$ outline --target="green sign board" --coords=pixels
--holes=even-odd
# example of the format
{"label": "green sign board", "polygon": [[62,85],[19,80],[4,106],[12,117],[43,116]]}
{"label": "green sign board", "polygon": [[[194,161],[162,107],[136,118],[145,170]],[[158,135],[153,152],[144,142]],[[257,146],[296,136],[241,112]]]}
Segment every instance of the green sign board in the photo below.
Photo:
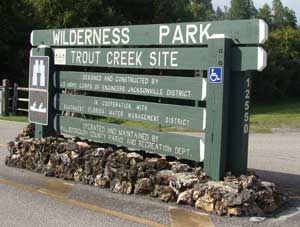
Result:
{"label": "green sign board", "polygon": [[[251,71],[261,71],[267,66],[267,54],[261,46],[268,39],[268,25],[262,20],[238,20],[236,21],[221,21],[128,26],[40,30],[33,31],[31,36],[32,56],[49,56],[49,123],[47,127],[36,124],[36,137],[50,136],[61,133],[104,143],[108,143],[165,155],[174,156],[181,159],[188,159],[204,163],[204,170],[214,179],[221,179],[227,170],[237,175],[246,172],[248,148],[250,83]],[[148,123],[173,128],[202,131],[206,138],[174,134],[101,122],[98,117],[106,117]],[[78,114],[76,119],[65,112]],[[199,77],[195,74],[200,70]]]}
{"label": "green sign board", "polygon": [[[176,70],[180,69],[191,70],[196,70],[200,69],[205,70],[210,66],[207,60],[209,53],[207,47],[200,47],[196,48],[67,48],[54,49],[55,58],[54,60],[56,65],[85,66],[105,67],[122,68],[133,68],[156,69],[171,69]],[[234,47],[232,50],[232,70],[239,71],[256,70],[261,71],[266,67],[266,52],[260,47]]]}
{"label": "green sign board", "polygon": [[168,76],[164,76],[128,74],[106,73],[79,72],[71,71],[57,71],[56,73],[57,81],[59,82],[57,87],[63,89],[69,89],[87,91],[92,91],[112,93],[125,94],[144,96],[148,96],[192,100],[205,100],[207,83],[205,78],[182,77]]}
{"label": "green sign board", "polygon": [[146,25],[123,26],[109,27],[80,28],[68,29],[38,30],[32,32],[31,37],[31,42],[32,46],[44,45],[55,46],[111,46],[138,45],[142,46],[149,45],[202,45],[207,44],[210,39],[230,37],[236,44],[262,44],[267,40],[268,34],[268,25],[262,20],[238,20],[234,21],[195,22],[189,23],[164,24]]}
{"label": "green sign board", "polygon": [[202,138],[166,133],[140,129],[117,125],[96,121],[70,117],[58,116],[58,121],[60,125],[60,133],[88,139],[95,141],[104,142],[132,148],[146,150],[152,152],[170,156],[175,156],[179,158],[189,159],[193,159],[202,161],[204,157],[204,143]]}
{"label": "green sign board", "polygon": [[92,115],[101,116],[124,119],[139,121],[143,121],[154,124],[160,124],[173,127],[184,128],[190,128],[198,130],[205,130],[206,109],[202,108],[176,105],[152,103],[150,102],[133,101],[121,99],[103,98],[77,95],[59,94],[59,110],[70,112],[80,113]]}

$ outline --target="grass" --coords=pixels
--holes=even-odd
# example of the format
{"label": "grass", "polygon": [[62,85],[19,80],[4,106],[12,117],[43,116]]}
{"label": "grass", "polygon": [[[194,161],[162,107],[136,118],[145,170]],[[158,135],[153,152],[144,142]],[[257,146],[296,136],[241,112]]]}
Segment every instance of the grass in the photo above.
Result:
{"label": "grass", "polygon": [[0,116],[0,120],[12,121],[21,122],[28,122],[28,117],[26,116]]}
{"label": "grass", "polygon": [[300,99],[288,99],[290,100],[279,101],[274,103],[268,104],[262,104],[254,105],[251,112],[250,123],[250,132],[268,133],[272,132],[272,130],[276,128],[287,129],[285,128],[292,129],[300,129]]}
{"label": "grass", "polygon": [[[300,99],[287,99],[289,100],[278,101],[274,103],[262,104],[257,104],[251,107],[250,128],[250,132],[255,133],[271,133],[273,129],[277,128],[284,129],[300,129]],[[190,132],[195,132],[191,129],[176,128],[172,127],[162,127],[157,124],[153,124],[144,122],[130,121],[112,118],[102,118],[98,117],[97,120],[109,123],[114,123],[123,125],[131,127],[141,128],[150,130],[167,131]],[[22,122],[28,122],[27,116],[10,116],[4,117],[0,116],[0,120],[4,120]]]}

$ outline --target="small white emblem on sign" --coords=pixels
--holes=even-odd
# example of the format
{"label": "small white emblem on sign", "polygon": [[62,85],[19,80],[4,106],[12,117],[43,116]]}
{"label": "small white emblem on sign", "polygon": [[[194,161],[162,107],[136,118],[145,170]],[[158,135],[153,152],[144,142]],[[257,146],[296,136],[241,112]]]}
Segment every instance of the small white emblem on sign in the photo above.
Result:
{"label": "small white emblem on sign", "polygon": [[37,108],[37,104],[35,101],[31,107],[30,105],[30,110],[33,111],[42,113],[46,113],[47,111],[46,107],[43,106],[43,102],[42,101],[38,107]]}
{"label": "small white emblem on sign", "polygon": [[54,64],[57,65],[66,65],[66,49],[55,49],[54,52]]}
{"label": "small white emblem on sign", "polygon": [[[45,75],[45,65],[43,60],[35,60],[35,62],[33,66],[33,73],[32,82],[32,86],[39,86],[44,87],[46,86],[45,81],[46,80]],[[39,85],[38,83],[39,80]]]}

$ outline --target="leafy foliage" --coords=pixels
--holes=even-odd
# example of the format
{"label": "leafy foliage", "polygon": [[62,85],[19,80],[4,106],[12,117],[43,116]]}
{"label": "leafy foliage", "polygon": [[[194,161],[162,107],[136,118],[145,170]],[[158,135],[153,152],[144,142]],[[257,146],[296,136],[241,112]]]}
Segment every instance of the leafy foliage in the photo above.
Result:
{"label": "leafy foliage", "polygon": [[273,19],[273,26],[277,29],[281,29],[287,26],[290,26],[294,28],[296,27],[296,19],[295,12],[286,7],[283,6],[281,0],[273,0],[273,2],[272,2],[274,14]]}
{"label": "leafy foliage", "polygon": [[230,19],[248,19],[253,18],[256,16],[257,12],[256,8],[255,8],[252,0],[231,0]]}
{"label": "leafy foliage", "polygon": [[1,31],[0,40],[0,55],[1,69],[0,73],[1,79],[6,78],[12,74],[20,76],[26,72],[27,64],[24,68],[24,63],[29,58],[27,48],[29,44],[28,40],[31,29],[29,22],[32,18],[29,13],[30,9],[28,5],[21,1],[15,0],[9,1],[0,1],[0,27]]}
{"label": "leafy foliage", "polygon": [[30,5],[34,8],[35,20],[39,22],[39,27],[44,28],[58,28],[90,26],[96,26],[108,24],[113,24],[118,22],[119,17],[115,15],[111,6],[104,0],[54,0],[50,1],[44,0],[27,0]]}
{"label": "leafy foliage", "polygon": [[290,27],[281,30],[277,30],[271,33],[268,41],[265,46],[265,48],[268,52],[269,60],[268,67],[261,74],[257,74],[255,80],[254,90],[256,99],[260,101],[271,100],[269,99],[276,98],[291,97],[300,96],[300,89],[299,91],[300,83],[299,69],[300,67],[300,30],[297,30]]}
{"label": "leafy foliage", "polygon": [[228,7],[224,6],[224,10],[223,10],[218,6],[215,13],[215,19],[218,20],[224,20],[229,19],[230,15],[229,12],[230,14]]}
{"label": "leafy foliage", "polygon": [[288,27],[296,28],[297,26],[297,19],[295,15],[295,12],[287,7],[283,7],[281,0],[273,0],[272,7],[272,8],[267,4],[266,4],[261,8],[260,8],[258,12],[257,17],[258,18],[264,19],[269,25],[272,30],[281,29],[285,29],[283,28],[290,26]]}
{"label": "leafy foliage", "polygon": [[272,10],[268,4],[264,4],[262,8],[259,9],[257,16],[257,18],[263,19],[269,24],[267,25],[272,25],[273,21],[272,14]]}
{"label": "leafy foliage", "polygon": [[211,0],[191,0],[191,3],[187,5],[190,12],[192,15],[193,20],[198,21],[203,21],[212,19],[214,16],[214,12],[212,7]]}

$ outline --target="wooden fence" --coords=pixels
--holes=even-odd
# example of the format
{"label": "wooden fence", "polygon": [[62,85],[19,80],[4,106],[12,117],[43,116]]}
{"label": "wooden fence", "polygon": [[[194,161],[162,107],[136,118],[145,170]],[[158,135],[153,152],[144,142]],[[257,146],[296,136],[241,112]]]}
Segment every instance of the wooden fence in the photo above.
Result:
{"label": "wooden fence", "polygon": [[24,114],[25,112],[27,115],[28,109],[28,103],[29,99],[28,97],[29,93],[29,88],[27,87],[19,87],[17,83],[14,83],[12,87],[10,87],[10,83],[9,80],[5,79],[2,82],[2,86],[0,86],[0,115],[3,116],[8,116],[9,114],[16,115],[20,113]]}

